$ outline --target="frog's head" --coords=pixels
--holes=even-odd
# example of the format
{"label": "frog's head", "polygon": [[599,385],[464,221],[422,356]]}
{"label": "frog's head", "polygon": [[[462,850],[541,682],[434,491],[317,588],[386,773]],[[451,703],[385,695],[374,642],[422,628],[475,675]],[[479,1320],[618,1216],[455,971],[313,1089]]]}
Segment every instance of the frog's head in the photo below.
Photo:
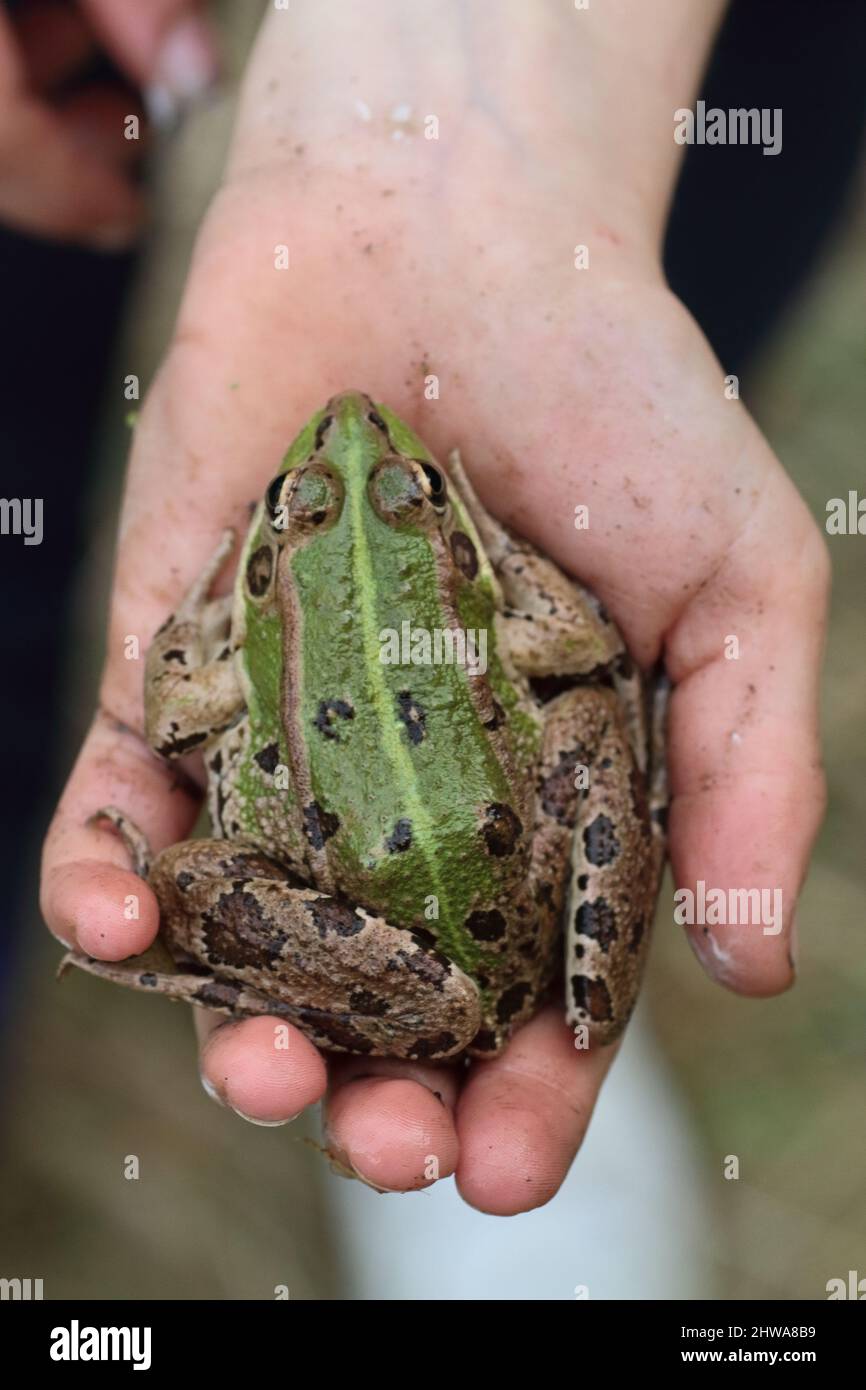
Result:
{"label": "frog's head", "polygon": [[259,524],[279,549],[332,551],[334,543],[324,541],[329,532],[338,531],[343,555],[361,542],[376,569],[376,555],[386,548],[407,558],[420,546],[434,554],[440,585],[452,570],[454,582],[493,578],[462,495],[411,429],[395,414],[359,390],[336,394],[312,419],[289,450],[282,469],[266,490]]}

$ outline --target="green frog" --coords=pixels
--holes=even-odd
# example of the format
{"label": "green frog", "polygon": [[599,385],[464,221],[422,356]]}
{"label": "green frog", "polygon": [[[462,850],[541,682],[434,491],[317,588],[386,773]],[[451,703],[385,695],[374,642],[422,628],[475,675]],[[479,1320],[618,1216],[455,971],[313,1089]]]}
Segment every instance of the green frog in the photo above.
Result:
{"label": "green frog", "polygon": [[97,813],[123,836],[137,870],[155,890],[162,916],[158,943],[146,954],[115,964],[71,952],[67,961],[114,981],[186,1000],[233,1017],[266,1014],[290,1021],[322,1049],[430,1060],[496,1054],[560,981],[568,1022],[602,1045],[620,1035],[636,1000],[665,853],[664,679],[642,678],[600,602],[528,543],[496,522],[478,500],[455,451],[445,472],[403,420],[359,391],[334,396],[303,428],[254,511],[238,564],[233,594],[213,599],[211,589],[235,546],[229,530],[174,614],[159,628],[145,659],[146,740],[166,760],[201,752],[207,768],[211,837],[180,842],[153,856],[141,832],[115,807]]}

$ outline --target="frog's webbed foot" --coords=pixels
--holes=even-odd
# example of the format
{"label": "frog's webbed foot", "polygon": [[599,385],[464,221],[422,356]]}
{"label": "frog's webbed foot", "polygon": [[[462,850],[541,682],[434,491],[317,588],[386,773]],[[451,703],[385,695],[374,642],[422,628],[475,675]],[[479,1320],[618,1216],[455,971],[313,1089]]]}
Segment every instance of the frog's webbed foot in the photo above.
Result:
{"label": "frog's webbed foot", "polygon": [[233,723],[244,710],[244,698],[232,659],[233,650],[228,630],[230,600],[226,596],[209,601],[208,592],[233,548],[234,531],[224,531],[219,544],[177,609],[155,635],[145,658],[145,729],[148,742],[162,757],[178,757],[204,746]]}
{"label": "frog's webbed foot", "polygon": [[134,871],[144,879],[148,878],[153,857],[151,848],[145,835],[120,809],[107,805],[88,818],[87,825],[96,826],[107,820],[116,830],[131,858]]}

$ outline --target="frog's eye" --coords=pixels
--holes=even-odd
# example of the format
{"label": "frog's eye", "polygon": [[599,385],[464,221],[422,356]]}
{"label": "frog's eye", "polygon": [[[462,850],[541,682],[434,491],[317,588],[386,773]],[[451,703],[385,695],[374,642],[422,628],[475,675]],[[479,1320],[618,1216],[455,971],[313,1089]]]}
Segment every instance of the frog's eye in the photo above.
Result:
{"label": "frog's eye", "polygon": [[444,510],[447,499],[447,488],[444,476],[436,466],[424,460],[416,460],[426,480],[428,495],[432,505],[439,511]]}
{"label": "frog's eye", "polygon": [[315,462],[275,477],[265,493],[265,505],[272,529],[280,540],[292,534],[324,528],[336,519],[340,512],[343,498],[342,485],[325,464]]}
{"label": "frog's eye", "polygon": [[405,524],[424,527],[439,526],[439,517],[445,510],[447,502],[445,479],[436,467],[425,460],[409,458],[399,454],[393,454],[381,460],[372,471],[368,485],[370,500],[378,515],[388,524],[398,526]]}
{"label": "frog's eye", "polygon": [[265,505],[272,518],[279,508],[283,486],[287,476],[285,472],[282,472],[273,479],[266,490],[265,497]]}

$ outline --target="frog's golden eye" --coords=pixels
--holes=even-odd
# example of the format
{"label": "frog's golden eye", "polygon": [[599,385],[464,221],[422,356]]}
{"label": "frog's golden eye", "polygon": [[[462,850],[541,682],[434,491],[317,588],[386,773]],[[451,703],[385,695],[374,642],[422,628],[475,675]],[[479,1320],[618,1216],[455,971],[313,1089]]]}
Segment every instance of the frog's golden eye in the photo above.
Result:
{"label": "frog's golden eye", "polygon": [[416,460],[427,482],[429,500],[437,511],[444,511],[447,500],[447,486],[444,476],[436,466],[425,460]]}
{"label": "frog's golden eye", "polygon": [[425,460],[415,459],[394,453],[382,459],[374,468],[369,478],[368,489],[372,505],[382,519],[391,525],[438,526],[440,515],[445,511],[447,503],[446,487],[444,477],[436,467]]}
{"label": "frog's golden eye", "polygon": [[326,464],[314,462],[277,476],[268,487],[265,496],[265,506],[271,526],[278,539],[286,539],[290,534],[323,528],[334,521],[340,513],[343,497],[343,486]]}
{"label": "frog's golden eye", "polygon": [[283,486],[286,480],[287,474],[282,472],[272,480],[267,489],[265,495],[265,504],[268,511],[272,516],[276,513],[280,503]]}

